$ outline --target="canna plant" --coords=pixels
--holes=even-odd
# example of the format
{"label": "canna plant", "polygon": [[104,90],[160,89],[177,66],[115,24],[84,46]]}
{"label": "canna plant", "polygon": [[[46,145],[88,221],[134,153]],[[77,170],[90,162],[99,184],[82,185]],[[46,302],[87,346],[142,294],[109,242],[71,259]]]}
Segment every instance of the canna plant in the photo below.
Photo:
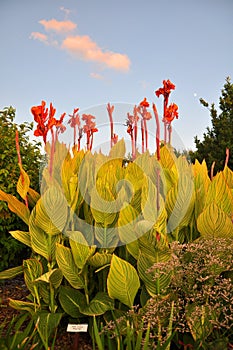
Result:
{"label": "canna plant", "polygon": [[[73,149],[58,141],[59,133],[64,132],[64,113],[59,119],[55,119],[55,109],[51,104],[48,110],[44,101],[38,106],[32,108],[32,113],[37,124],[35,135],[43,137],[47,154],[47,162],[41,174],[40,194],[30,188],[30,180],[20,163],[21,174],[16,188],[23,201],[0,190],[0,200],[6,201],[10,209],[20,217],[28,226],[28,232],[10,231],[11,235],[31,248],[33,255],[19,266],[0,273],[0,279],[11,278],[19,274],[23,274],[29,293],[27,302],[10,299],[10,306],[29,314],[37,328],[40,339],[45,349],[53,345],[53,338],[61,318],[66,314],[76,319],[98,317],[106,319],[114,315],[122,315],[139,302],[143,307],[151,297],[168,294],[172,273],[162,274],[158,268],[149,272],[150,266],[162,263],[169,263],[172,253],[170,247],[171,241],[189,242],[201,236],[210,238],[218,234],[222,235],[233,236],[232,214],[233,210],[233,173],[226,165],[223,171],[210,180],[205,163],[192,165],[182,156],[176,157],[171,144],[171,122],[177,114],[171,108],[167,107],[169,94],[175,86],[168,80],[159,91],[165,98],[164,106],[165,140],[161,147],[158,114],[155,104],[152,105],[157,127],[156,138],[156,154],[150,154],[148,148],[147,122],[151,117],[146,99],[134,108],[133,115],[128,114],[127,130],[130,135],[132,144],[132,161],[125,162],[126,147],[123,139],[118,141],[113,129],[113,116],[114,106],[107,105],[111,129],[111,147],[108,155],[92,152],[94,133],[98,131],[92,115],[83,114],[81,119],[76,108],[73,112],[68,123],[74,130]],[[141,115],[142,153],[136,148],[137,144],[138,126]],[[86,148],[81,149],[81,137],[86,134]],[[50,132],[52,141],[47,141]]]}

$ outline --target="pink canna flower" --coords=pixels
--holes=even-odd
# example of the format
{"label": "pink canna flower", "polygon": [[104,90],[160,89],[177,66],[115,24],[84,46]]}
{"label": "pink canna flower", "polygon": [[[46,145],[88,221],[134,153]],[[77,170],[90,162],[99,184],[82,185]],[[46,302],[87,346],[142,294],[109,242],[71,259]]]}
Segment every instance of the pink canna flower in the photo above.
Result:
{"label": "pink canna flower", "polygon": [[77,128],[78,126],[78,150],[80,150],[80,146],[81,140],[83,133],[83,131],[81,125],[79,113],[78,114],[79,108],[77,108],[73,110],[73,114],[68,116],[70,116],[70,118],[68,122],[73,129],[74,131],[73,142],[73,146],[74,148],[76,144]]}
{"label": "pink canna flower", "polygon": [[107,111],[109,116],[110,124],[111,140],[110,145],[112,149],[112,146],[117,143],[118,139],[118,134],[117,136],[114,132],[113,123],[113,117],[114,105],[111,106],[109,102],[107,105]]}
{"label": "pink canna flower", "polygon": [[142,117],[141,124],[142,142],[142,153],[144,153],[144,139],[146,143],[146,151],[148,148],[148,138],[147,121],[150,120],[152,118],[151,113],[146,109],[150,106],[149,103],[145,97],[140,103],[138,107],[138,112],[140,113]]}
{"label": "pink canna flower", "polygon": [[96,123],[93,121],[95,118],[96,117],[90,114],[83,114],[82,116],[82,120],[85,121],[85,125],[83,127],[83,132],[86,133],[87,139],[87,149],[90,150],[92,149],[93,141],[93,136],[95,132],[98,132],[98,130],[96,127]]}

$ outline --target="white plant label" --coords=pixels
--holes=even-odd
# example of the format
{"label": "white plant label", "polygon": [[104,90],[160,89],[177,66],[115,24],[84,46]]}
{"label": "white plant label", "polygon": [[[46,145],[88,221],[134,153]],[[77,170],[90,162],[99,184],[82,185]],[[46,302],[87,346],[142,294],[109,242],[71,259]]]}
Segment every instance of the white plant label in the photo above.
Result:
{"label": "white plant label", "polygon": [[88,324],[68,324],[67,328],[67,332],[87,332],[88,326]]}

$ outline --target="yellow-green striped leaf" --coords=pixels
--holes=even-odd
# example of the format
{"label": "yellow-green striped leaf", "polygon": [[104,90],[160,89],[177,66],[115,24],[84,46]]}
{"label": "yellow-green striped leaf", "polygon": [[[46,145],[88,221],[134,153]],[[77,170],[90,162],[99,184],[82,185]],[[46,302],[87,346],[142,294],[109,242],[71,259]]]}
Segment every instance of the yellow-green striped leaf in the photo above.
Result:
{"label": "yellow-green striped leaf", "polygon": [[36,306],[39,307],[39,305],[35,305],[35,303],[28,302],[17,300],[11,299],[10,297],[9,302],[9,306],[10,306],[15,309],[21,311],[27,311],[32,315],[34,314]]}
{"label": "yellow-green striped leaf", "polygon": [[112,254],[102,253],[96,252],[94,255],[89,258],[88,263],[92,266],[96,267],[97,268],[110,264],[112,258]]}
{"label": "yellow-green striped leaf", "polygon": [[138,220],[138,214],[136,210],[129,204],[125,203],[125,205],[120,211],[118,221],[117,223],[118,227],[118,231],[121,242],[125,244],[135,241],[138,238],[136,234],[135,227],[136,224]]}
{"label": "yellow-green striped leaf", "polygon": [[85,265],[90,256],[94,254],[96,248],[95,246],[89,247],[89,246],[86,240],[83,235],[80,231],[68,231],[67,233],[69,237],[69,240],[73,257],[74,261],[76,265],[79,269],[82,269]]}
{"label": "yellow-green striped leaf", "polygon": [[233,197],[231,191],[226,182],[222,171],[215,176],[208,189],[207,195],[206,198],[205,206],[207,206],[213,202],[214,201],[217,203],[218,207],[222,209],[226,214],[231,215],[232,215],[233,211]]}
{"label": "yellow-green striped leaf", "polygon": [[80,271],[75,264],[74,259],[72,255],[71,249],[67,248],[60,244],[56,244],[56,257],[58,265],[67,281],[71,284],[70,285],[76,289],[80,289],[84,287],[84,281],[83,277],[79,274],[81,272]]}
{"label": "yellow-green striped leaf", "polygon": [[30,214],[30,210],[26,207],[26,205],[18,200],[15,196],[8,194],[1,190],[0,191],[0,200],[6,201],[8,204],[8,208],[14,213],[18,216],[28,225],[29,221]]}
{"label": "yellow-green striped leaf", "polygon": [[29,222],[29,230],[31,237],[31,245],[33,250],[44,257],[49,261],[54,261],[55,259],[55,247],[56,243],[60,241],[60,235],[58,235],[52,236],[47,234],[40,228],[36,225],[35,220],[36,212],[35,207],[32,211]]}
{"label": "yellow-green striped leaf", "polygon": [[117,299],[127,306],[132,307],[133,305],[136,294],[140,286],[140,281],[136,269],[129,263],[113,254],[113,255],[107,280],[107,287],[109,296],[114,299]]}
{"label": "yellow-green striped leaf", "polygon": [[226,214],[222,209],[220,209],[216,203],[212,202],[212,203],[208,205],[205,209],[199,216],[197,220],[197,226],[198,230],[201,234],[202,237],[208,238],[233,237],[233,225],[231,217]]}
{"label": "yellow-green striped leaf", "polygon": [[24,277],[27,288],[29,289],[33,296],[35,296],[36,291],[34,281],[43,274],[43,268],[41,262],[40,262],[36,259],[28,259],[23,261]]}
{"label": "yellow-green striped leaf", "polygon": [[9,231],[9,232],[12,236],[13,237],[22,243],[30,247],[31,249],[31,236],[29,232],[27,232],[16,230],[18,231]]}
{"label": "yellow-green striped leaf", "polygon": [[[166,251],[155,250],[154,256],[144,253],[144,250],[141,250],[139,256],[137,263],[138,271],[140,277],[145,284],[148,293],[152,296],[159,294],[163,291],[169,286],[171,279],[171,272],[167,273],[160,272],[158,268],[153,271],[149,271],[154,264],[168,261],[170,257],[170,252]],[[158,277],[155,278],[155,273],[158,273]]]}
{"label": "yellow-green striped leaf", "polygon": [[67,201],[62,193],[61,189],[54,186],[50,186],[46,191],[39,200],[36,205],[36,218],[35,216],[36,223],[42,230],[51,235],[55,235],[61,232],[65,226],[67,221],[68,211]]}
{"label": "yellow-green striped leaf", "polygon": [[23,272],[23,266],[19,266],[17,267],[11,268],[0,272],[0,280],[9,279],[16,277],[18,275],[22,274]]}
{"label": "yellow-green striped leaf", "polygon": [[167,195],[165,204],[168,215],[168,229],[170,233],[178,227],[187,226],[189,223],[194,210],[195,196],[194,185],[192,177],[188,175],[184,174],[180,174],[179,179],[176,185],[171,188]]}
{"label": "yellow-green striped leaf", "polygon": [[105,248],[109,248],[116,247],[118,243],[119,239],[117,229],[114,227],[105,227],[104,224],[96,223],[95,226],[95,237],[101,247]]}
{"label": "yellow-green striped leaf", "polygon": [[114,300],[108,296],[108,294],[104,292],[98,292],[95,297],[91,300],[89,304],[84,306],[82,305],[81,304],[80,311],[85,315],[92,316],[96,315],[101,315],[110,310],[114,310]]}
{"label": "yellow-green striped leaf", "polygon": [[37,202],[40,198],[40,194],[33,189],[31,188],[29,188],[28,191],[28,201],[30,206],[33,207],[35,206]]}
{"label": "yellow-green striped leaf", "polygon": [[124,138],[123,138],[117,142],[111,149],[109,153],[109,157],[112,158],[124,158],[126,150]]}
{"label": "yellow-green striped leaf", "polygon": [[82,316],[80,310],[81,306],[85,307],[86,303],[86,299],[84,295],[79,290],[72,288],[69,286],[65,286],[61,285],[59,289],[59,300],[64,311],[69,315],[74,318],[78,318]]}
{"label": "yellow-green striped leaf", "polygon": [[28,191],[30,186],[30,180],[28,175],[24,170],[21,164],[19,164],[20,170],[20,175],[17,184],[17,191],[21,197],[21,198],[25,200],[27,196]]}
{"label": "yellow-green striped leaf", "polygon": [[59,269],[58,268],[51,270],[46,273],[35,279],[35,282],[42,281],[40,282],[50,283],[55,287],[53,288],[58,288],[60,285],[62,281],[63,277],[62,271]]}

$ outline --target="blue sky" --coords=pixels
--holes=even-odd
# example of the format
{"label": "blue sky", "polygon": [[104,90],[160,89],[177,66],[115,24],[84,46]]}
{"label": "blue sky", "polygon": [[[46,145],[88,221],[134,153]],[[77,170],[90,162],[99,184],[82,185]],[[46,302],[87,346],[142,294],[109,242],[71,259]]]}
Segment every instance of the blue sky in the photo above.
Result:
{"label": "blue sky", "polygon": [[[171,95],[170,102],[175,102],[179,107],[179,119],[174,121],[173,126],[175,131],[185,147],[195,149],[194,136],[201,138],[210,122],[209,112],[199,102],[200,97],[217,104],[226,76],[233,76],[233,0],[169,0],[165,1],[149,0],[142,1],[130,0],[107,1],[103,0],[0,0],[0,45],[1,49],[0,60],[0,108],[11,105],[17,109],[17,122],[32,121],[31,106],[40,104],[41,100],[45,100],[49,105],[51,101],[57,110],[57,118],[64,112],[71,114],[74,108],[79,107],[81,112],[97,112],[97,124],[103,125],[108,123],[108,116],[104,106],[109,102],[116,105],[114,119],[119,123],[118,128],[120,133],[126,118],[125,107],[132,107],[146,97],[150,103],[155,101],[159,114],[162,119],[162,99],[155,96],[154,91],[160,87],[164,79],[169,79],[176,85],[176,89]],[[102,127],[102,139],[107,140],[109,137],[107,128]],[[152,121],[148,126],[152,136],[154,133],[154,125]]]}

